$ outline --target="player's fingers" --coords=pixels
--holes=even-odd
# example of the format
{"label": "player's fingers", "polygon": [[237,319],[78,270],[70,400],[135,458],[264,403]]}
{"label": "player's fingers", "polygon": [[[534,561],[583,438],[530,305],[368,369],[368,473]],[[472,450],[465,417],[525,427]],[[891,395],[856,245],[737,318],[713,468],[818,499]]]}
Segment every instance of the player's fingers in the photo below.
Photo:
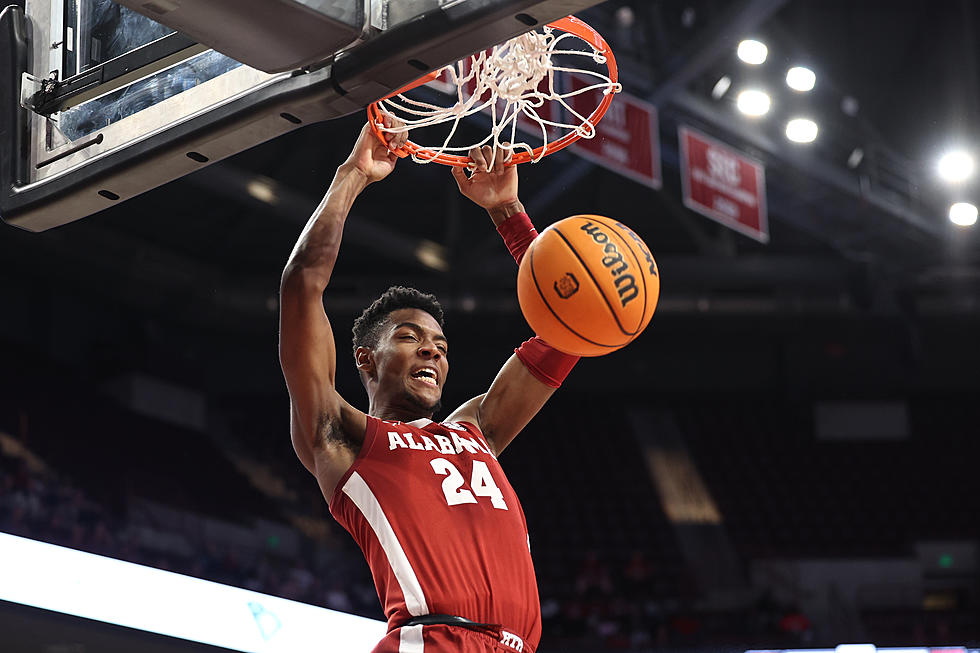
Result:
{"label": "player's fingers", "polygon": [[488,173],[492,170],[493,154],[493,149],[489,146],[481,146],[481,151],[483,162],[483,170]]}
{"label": "player's fingers", "polygon": [[[402,148],[408,140],[408,130],[393,132],[390,142],[390,146],[392,150],[396,150]],[[393,129],[402,130],[405,126],[404,122],[396,118],[392,119],[390,127]]]}
{"label": "player's fingers", "polygon": [[506,148],[510,143],[502,143],[500,148],[499,146],[495,152],[493,169],[495,173],[500,173],[504,171],[508,151]]}
{"label": "player's fingers", "polygon": [[490,145],[485,145],[481,147],[485,164],[484,171],[490,172],[491,168],[494,158],[494,150]]}
{"label": "player's fingers", "polygon": [[487,171],[487,161],[484,155],[483,149],[479,147],[476,147],[470,150],[469,155],[474,165],[474,171],[481,172]]}
{"label": "player's fingers", "polygon": [[404,147],[408,140],[408,132],[406,131],[395,133],[391,143],[391,147],[394,151],[403,147]]}
{"label": "player's fingers", "polygon": [[462,190],[463,185],[468,179],[466,172],[466,168],[463,166],[452,166],[451,171],[452,175],[459,186]]}
{"label": "player's fingers", "polygon": [[380,124],[381,128],[381,133],[385,144],[389,146],[394,135],[388,130],[392,124],[392,120],[391,116],[385,114],[381,118]]}

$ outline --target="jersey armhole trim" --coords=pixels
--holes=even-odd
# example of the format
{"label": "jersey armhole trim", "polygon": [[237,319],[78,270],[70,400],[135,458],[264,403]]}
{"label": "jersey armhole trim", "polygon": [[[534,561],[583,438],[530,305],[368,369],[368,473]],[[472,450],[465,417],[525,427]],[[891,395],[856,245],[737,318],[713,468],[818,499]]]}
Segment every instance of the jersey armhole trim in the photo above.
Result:
{"label": "jersey armhole trim", "polygon": [[494,452],[494,448],[482,431],[479,426],[467,420],[454,420],[455,423],[469,427],[474,435],[478,436],[482,441],[490,452],[494,459],[498,460],[498,455]]}
{"label": "jersey armhole trim", "polygon": [[380,427],[381,421],[374,417],[367,415],[367,425],[365,433],[364,441],[357,455],[349,468],[336,484],[333,494],[328,504],[328,508],[331,514],[335,514],[334,509],[337,505],[339,498],[343,493],[343,489],[352,474],[360,467],[362,462],[367,458],[374,446]]}

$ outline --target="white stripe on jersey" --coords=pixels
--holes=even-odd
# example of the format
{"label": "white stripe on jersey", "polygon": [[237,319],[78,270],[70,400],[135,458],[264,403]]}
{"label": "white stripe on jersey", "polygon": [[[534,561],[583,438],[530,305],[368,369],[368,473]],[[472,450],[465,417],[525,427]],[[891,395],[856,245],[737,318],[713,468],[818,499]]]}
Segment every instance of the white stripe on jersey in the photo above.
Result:
{"label": "white stripe on jersey", "polygon": [[[343,487],[343,492],[348,495],[363,515],[379,540],[404,596],[408,612],[413,616],[429,614],[424,593],[412,567],[392,527],[386,517],[377,499],[362,477],[357,472],[353,472]],[[418,635],[421,639],[421,626]]]}
{"label": "white stripe on jersey", "polygon": [[424,653],[423,628],[422,624],[421,625],[405,626],[399,629],[400,634],[399,653]]}

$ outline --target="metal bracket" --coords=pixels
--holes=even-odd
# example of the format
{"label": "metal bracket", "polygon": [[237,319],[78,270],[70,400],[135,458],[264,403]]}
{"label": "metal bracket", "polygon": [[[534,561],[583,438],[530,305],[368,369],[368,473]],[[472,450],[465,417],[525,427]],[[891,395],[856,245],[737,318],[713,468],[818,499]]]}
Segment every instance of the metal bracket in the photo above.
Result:
{"label": "metal bracket", "polygon": [[25,109],[33,111],[37,99],[52,95],[57,87],[58,81],[58,75],[57,71],[52,71],[49,77],[37,77],[24,71],[21,76],[20,95],[20,106]]}
{"label": "metal bracket", "polygon": [[40,80],[40,87],[31,96],[25,107],[38,114],[48,116],[125,86],[141,78],[152,74],[208,50],[207,46],[197,43],[183,34],[173,33],[76,75],[60,81],[56,77]]}

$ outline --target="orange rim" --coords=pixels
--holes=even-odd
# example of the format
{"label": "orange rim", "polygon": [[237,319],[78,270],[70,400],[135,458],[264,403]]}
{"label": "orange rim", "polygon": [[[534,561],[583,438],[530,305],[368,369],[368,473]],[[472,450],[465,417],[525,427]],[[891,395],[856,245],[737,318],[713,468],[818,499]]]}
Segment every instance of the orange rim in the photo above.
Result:
{"label": "orange rim", "polygon": [[[591,45],[606,58],[609,78],[613,84],[618,83],[618,68],[613,52],[603,37],[588,24],[574,16],[568,16],[548,24],[548,26],[577,36]],[[417,156],[429,161],[449,166],[466,166],[473,162],[470,157],[436,152],[408,140],[404,146],[393,152],[400,157]],[[560,138],[534,149],[530,152],[524,151],[514,153],[507,165],[519,165],[555,153],[583,137],[576,128]],[[372,102],[367,109],[371,129],[382,143],[386,143],[385,134],[379,126],[382,122],[383,116],[377,102]],[[602,119],[612,102],[614,93],[610,92],[604,95],[603,99],[586,121],[594,126]],[[388,95],[384,99],[406,92],[435,79],[440,73],[441,68],[428,74]]]}

